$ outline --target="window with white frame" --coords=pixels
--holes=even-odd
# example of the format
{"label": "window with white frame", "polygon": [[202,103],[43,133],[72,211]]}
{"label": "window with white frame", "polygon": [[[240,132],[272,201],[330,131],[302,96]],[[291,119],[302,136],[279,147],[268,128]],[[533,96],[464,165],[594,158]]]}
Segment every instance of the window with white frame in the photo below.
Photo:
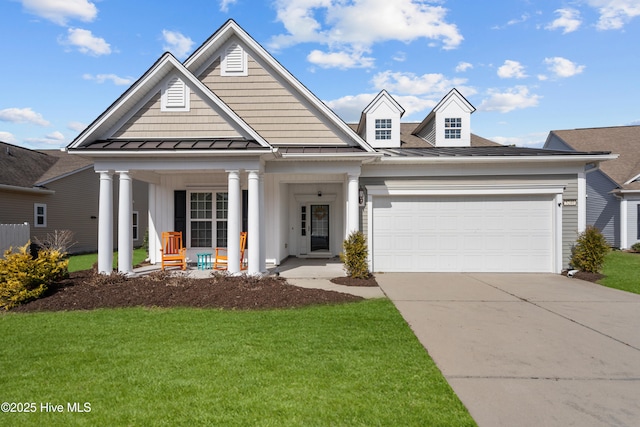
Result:
{"label": "window with white frame", "polygon": [[392,119],[375,119],[375,140],[391,140]]}
{"label": "window with white frame", "polygon": [[228,192],[191,192],[189,196],[189,215],[190,247],[227,247],[227,241]]}
{"label": "window with white frame", "polygon": [[461,129],[462,125],[461,122],[461,118],[445,118],[445,139],[461,139]]}
{"label": "window with white frame", "polygon": [[133,240],[138,240],[139,222],[139,215],[138,211],[133,211],[132,226],[133,224]]}
{"label": "window with white frame", "polygon": [[34,227],[47,227],[47,204],[38,204],[37,202],[34,206]]}

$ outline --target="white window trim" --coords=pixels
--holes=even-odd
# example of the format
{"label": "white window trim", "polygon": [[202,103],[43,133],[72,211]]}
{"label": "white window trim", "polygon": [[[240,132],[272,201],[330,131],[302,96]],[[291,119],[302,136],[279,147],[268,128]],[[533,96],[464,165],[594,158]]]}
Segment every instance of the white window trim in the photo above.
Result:
{"label": "white window trim", "polygon": [[[47,226],[47,206],[46,204],[34,203],[34,227],[39,228],[46,228]],[[43,217],[43,224],[38,224],[38,218],[39,216]],[[43,208],[43,214],[41,215],[38,214],[38,210],[39,206]]]}
{"label": "white window trim", "polygon": [[[190,90],[187,84],[179,77],[174,75],[168,79],[162,89],[161,100],[161,112],[186,112],[190,111]],[[176,79],[182,84],[183,93],[182,94],[183,98],[181,103],[172,106],[168,99],[168,90],[170,86]]]}
{"label": "white window trim", "polygon": [[228,222],[228,219],[217,219],[216,195],[220,193],[228,193],[227,189],[221,188],[212,189],[210,188],[192,188],[187,191],[187,220],[186,229],[187,235],[184,243],[187,248],[201,248],[199,247],[191,247],[191,221],[192,223],[190,200],[191,202],[191,194],[196,193],[212,193],[212,219],[192,219],[195,221],[210,221],[212,225],[212,248],[217,247],[217,222]]}

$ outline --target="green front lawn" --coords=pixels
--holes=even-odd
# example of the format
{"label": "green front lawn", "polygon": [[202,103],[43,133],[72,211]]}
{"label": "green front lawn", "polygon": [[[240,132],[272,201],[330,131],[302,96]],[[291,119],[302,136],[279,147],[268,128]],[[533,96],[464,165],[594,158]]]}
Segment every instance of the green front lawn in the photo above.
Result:
{"label": "green front lawn", "polygon": [[606,277],[597,282],[605,286],[639,294],[640,294],[640,254],[636,253],[630,253],[618,251],[612,251],[606,256],[602,271]]}
{"label": "green front lawn", "polygon": [[[90,253],[92,254],[73,255],[69,257],[69,264],[68,268],[69,272],[73,272],[78,271],[91,269],[96,262],[98,257],[97,253]],[[138,248],[133,250],[133,264],[134,266],[141,263],[147,258],[147,254],[146,250],[142,248]],[[114,252],[113,259],[113,267],[117,268],[117,252]]]}
{"label": "green front lawn", "polygon": [[[11,425],[288,425],[374,425],[457,426],[476,425],[426,352],[390,301],[382,299],[344,305],[311,307],[303,309],[259,311],[232,311],[185,309],[129,309],[0,315],[0,402],[36,403],[37,413],[0,413],[0,424]],[[69,413],[67,403],[89,403],[91,412]],[[43,413],[42,408],[47,402],[64,405],[64,413]]]}

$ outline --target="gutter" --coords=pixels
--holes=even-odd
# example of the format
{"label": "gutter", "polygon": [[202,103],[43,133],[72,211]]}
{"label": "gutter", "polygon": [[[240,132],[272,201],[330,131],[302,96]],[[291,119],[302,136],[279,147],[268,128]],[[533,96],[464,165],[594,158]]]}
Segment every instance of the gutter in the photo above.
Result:
{"label": "gutter", "polygon": [[452,156],[430,157],[384,157],[379,160],[383,163],[408,164],[445,164],[468,163],[476,164],[487,163],[547,163],[552,162],[556,163],[569,162],[584,162],[589,161],[589,163],[596,161],[614,160],[618,158],[617,154],[609,155],[566,155],[544,156]]}
{"label": "gutter", "polygon": [[56,191],[37,187],[31,187],[33,188],[15,186],[3,184],[0,184],[0,190],[25,193],[45,195],[54,195]]}

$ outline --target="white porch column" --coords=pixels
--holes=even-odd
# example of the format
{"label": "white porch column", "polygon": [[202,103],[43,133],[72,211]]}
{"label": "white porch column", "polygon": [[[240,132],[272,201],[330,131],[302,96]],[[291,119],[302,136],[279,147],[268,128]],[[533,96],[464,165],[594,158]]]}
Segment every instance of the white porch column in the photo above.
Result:
{"label": "white porch column", "polygon": [[119,175],[119,199],[118,222],[118,272],[126,274],[133,272],[133,262],[132,257],[133,253],[132,196],[132,181],[128,171],[116,171]]}
{"label": "white porch column", "polygon": [[98,272],[101,274],[111,274],[113,267],[113,197],[112,172],[108,171],[97,171],[100,175],[99,213],[98,216]]}
{"label": "white porch column", "polygon": [[227,235],[227,269],[229,273],[236,273],[240,272],[240,243],[241,221],[241,197],[240,176],[238,170],[231,170],[226,172],[228,173],[228,202]]}
{"label": "white porch column", "polygon": [[577,181],[578,199],[578,233],[582,233],[586,228],[586,212],[587,210],[586,205],[587,201],[586,182],[586,172],[578,173]]}
{"label": "white porch column", "polygon": [[348,174],[348,199],[347,232],[347,236],[353,232],[359,230],[359,203],[358,199],[359,193],[359,174]]}
{"label": "white porch column", "polygon": [[629,246],[628,241],[628,200],[624,197],[620,199],[620,249],[628,249]]}
{"label": "white porch column", "polygon": [[264,174],[258,174],[259,179],[258,183],[259,185],[259,209],[260,213],[259,218],[259,231],[260,229],[259,238],[260,242],[259,267],[259,271],[262,273],[266,272],[266,240],[265,217],[266,213],[265,210],[264,187]]}
{"label": "white porch column", "polygon": [[248,173],[248,274],[257,274],[261,272],[260,269],[260,217],[262,214],[260,203],[259,173],[255,170],[249,170]]}

